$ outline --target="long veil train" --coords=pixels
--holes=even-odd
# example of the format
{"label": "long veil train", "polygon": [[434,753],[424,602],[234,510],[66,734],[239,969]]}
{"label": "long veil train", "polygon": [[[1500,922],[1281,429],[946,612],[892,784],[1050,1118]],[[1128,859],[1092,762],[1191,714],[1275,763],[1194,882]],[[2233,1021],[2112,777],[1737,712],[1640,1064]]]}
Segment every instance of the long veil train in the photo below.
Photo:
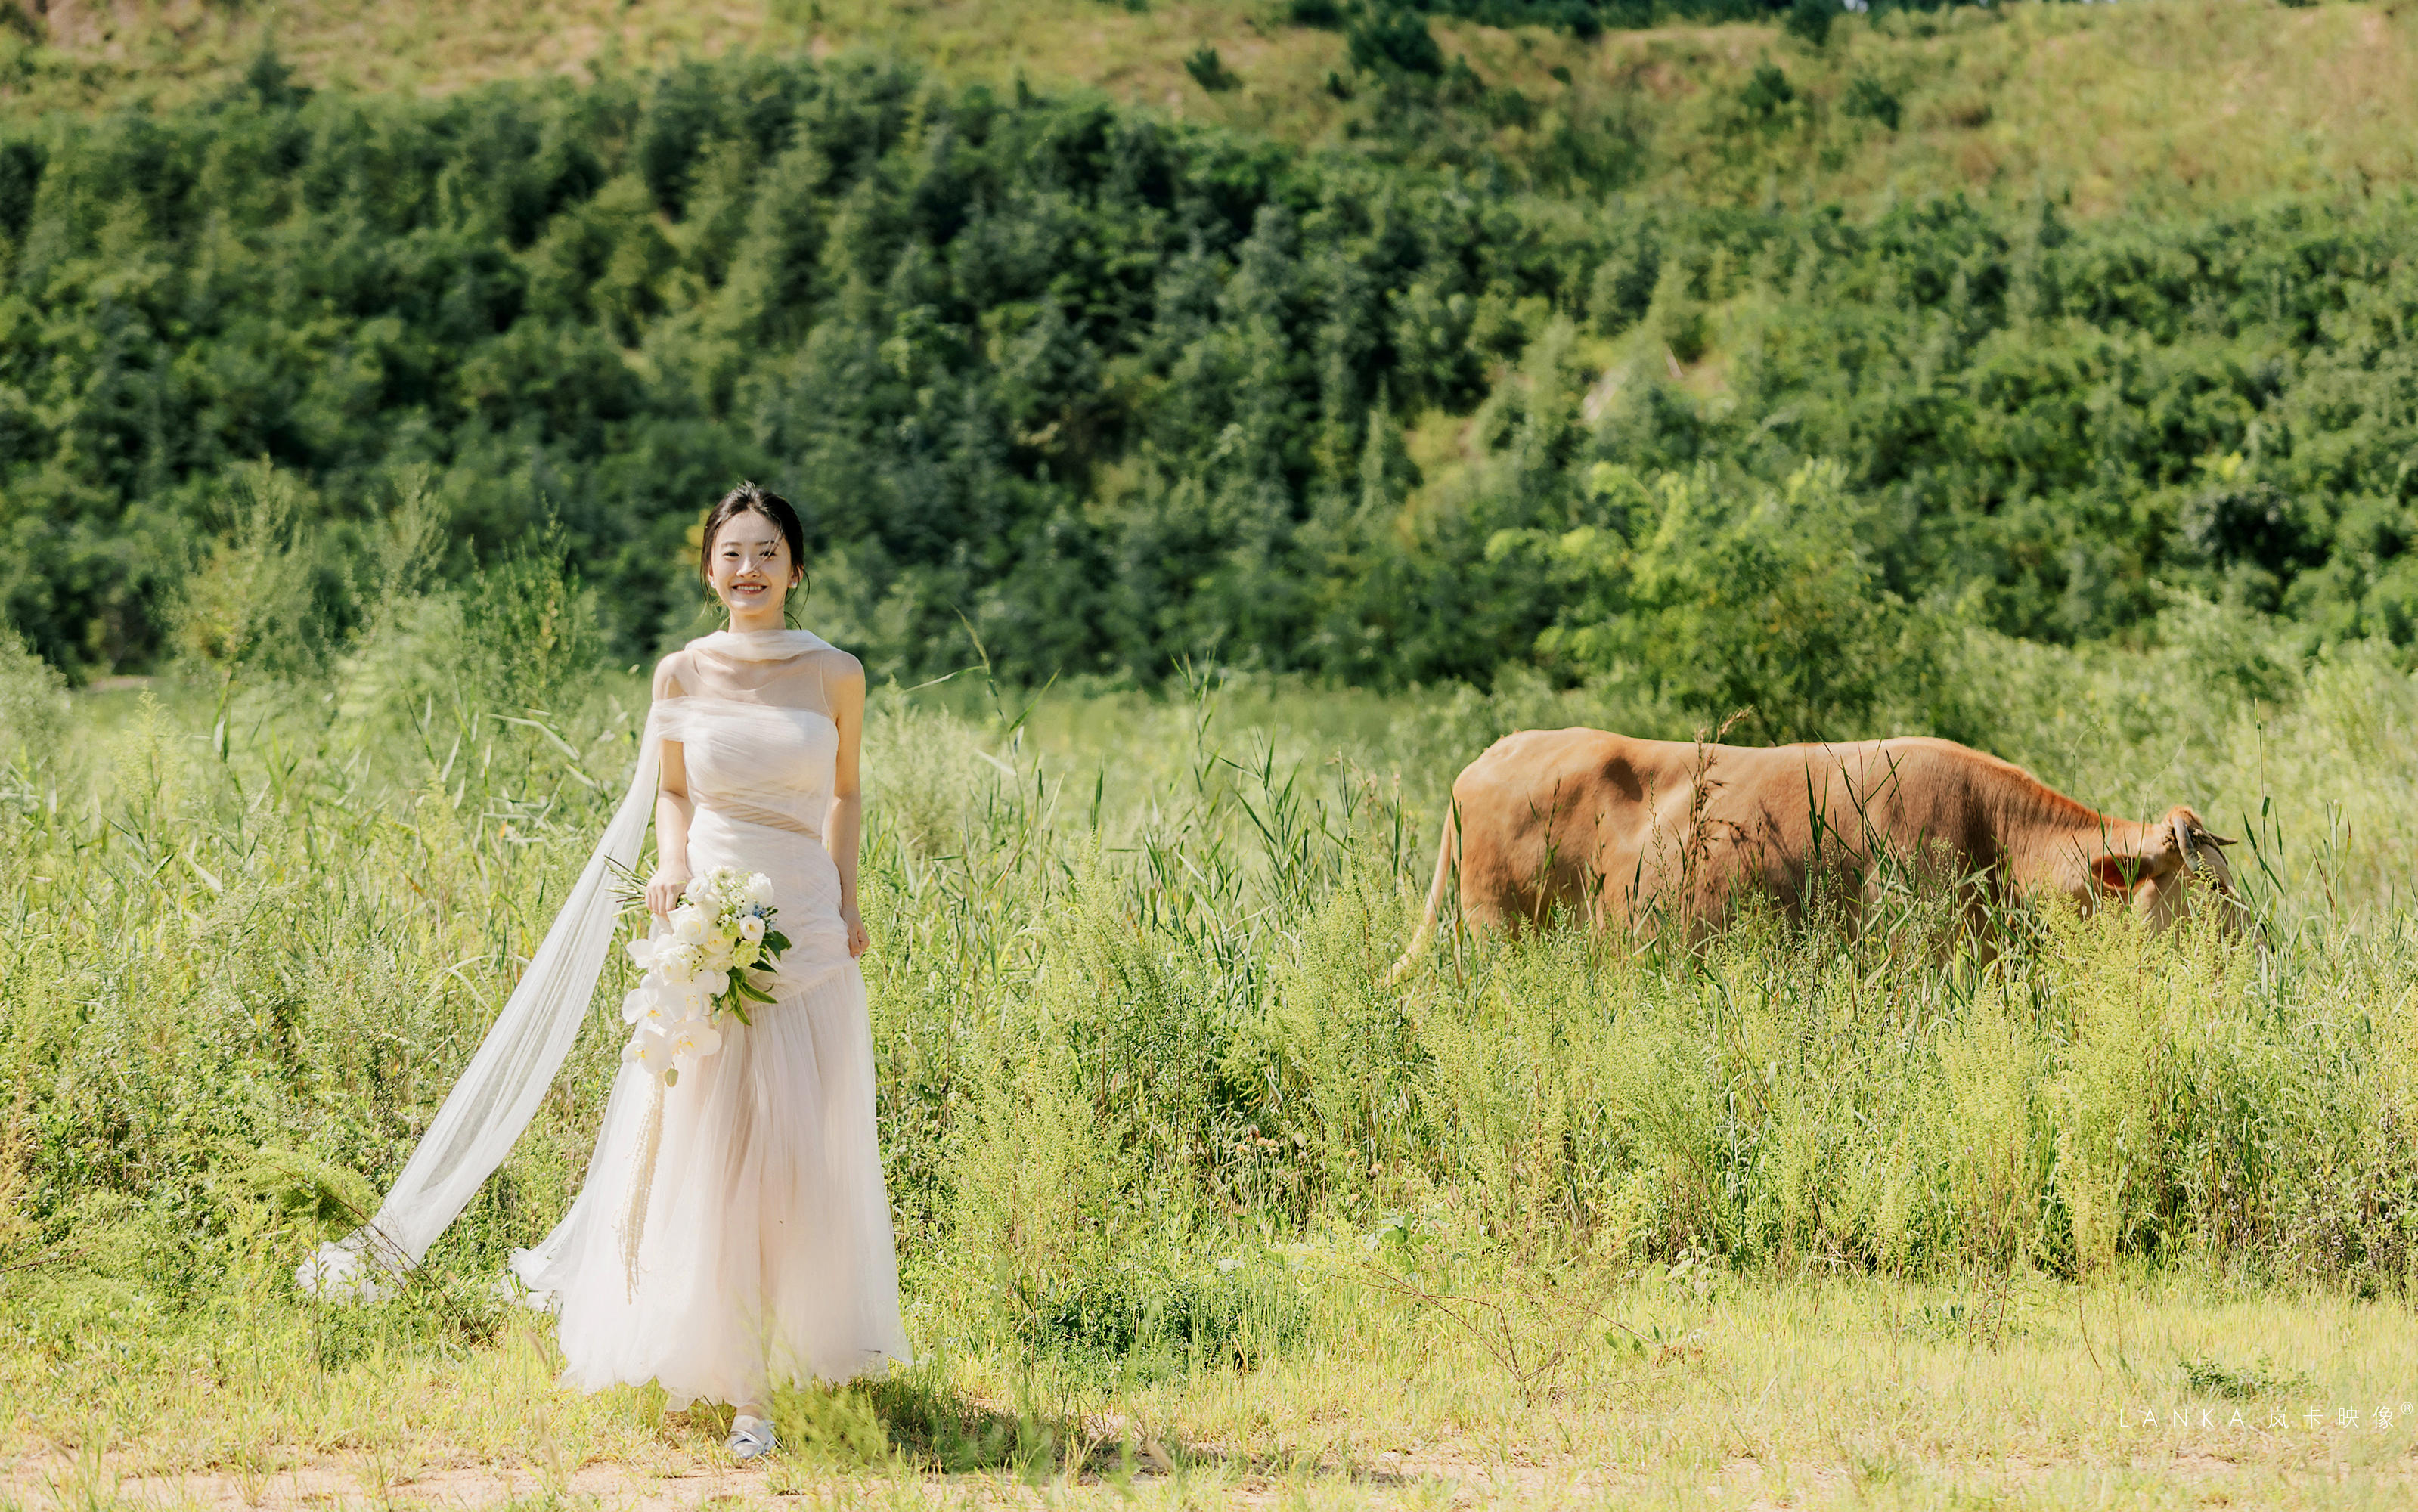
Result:
{"label": "long veil train", "polygon": [[383,1294],[382,1278],[414,1267],[508,1153],[530,1120],[577,1036],[618,924],[611,874],[635,866],[648,829],[655,792],[663,724],[659,710],[651,710],[630,787],[528,969],[376,1212],[361,1229],[320,1247],[296,1270],[297,1283],[309,1294],[366,1301]]}

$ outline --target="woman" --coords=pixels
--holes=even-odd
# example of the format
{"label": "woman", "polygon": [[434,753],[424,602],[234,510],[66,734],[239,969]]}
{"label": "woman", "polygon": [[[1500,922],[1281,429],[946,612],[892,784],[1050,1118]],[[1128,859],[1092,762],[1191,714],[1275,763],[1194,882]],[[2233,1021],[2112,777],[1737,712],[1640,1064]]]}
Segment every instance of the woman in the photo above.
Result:
{"label": "woman", "polygon": [[659,664],[640,769],[629,798],[514,995],[371,1225],[302,1268],[306,1289],[374,1293],[364,1257],[390,1270],[416,1262],[524,1126],[587,1007],[612,918],[601,879],[643,828],[642,797],[652,798],[659,863],[644,892],[650,911],[667,914],[692,876],[721,865],[772,878],[778,928],[792,941],[773,970],[754,977],[776,1000],[753,1008],[752,1026],[723,1018],[721,1046],[666,1090],[635,1064],[620,1073],[583,1188],[564,1220],[535,1249],[514,1252],[513,1270],[533,1295],[557,1308],[565,1382],[591,1391],[615,1382],[658,1382],[675,1408],[701,1397],[737,1408],[727,1449],[743,1461],[774,1447],[763,1403],[772,1383],[797,1378],[845,1379],[911,1358],[899,1319],[893,1239],[876,1138],[866,991],[855,959],[868,944],[856,899],[861,809],[858,759],[865,682],[856,659],[804,632],[783,629],[786,597],[802,580],[803,529],[788,502],[750,484],[727,495],[706,518],[700,571],[729,613],[730,629],[692,642]]}

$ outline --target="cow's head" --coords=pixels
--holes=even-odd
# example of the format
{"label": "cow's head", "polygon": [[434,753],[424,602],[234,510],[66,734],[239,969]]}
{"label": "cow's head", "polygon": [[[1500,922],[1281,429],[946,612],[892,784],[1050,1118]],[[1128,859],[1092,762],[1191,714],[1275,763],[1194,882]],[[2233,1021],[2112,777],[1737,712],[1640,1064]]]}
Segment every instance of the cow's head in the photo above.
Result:
{"label": "cow's head", "polygon": [[2206,885],[2208,900],[2217,910],[2222,928],[2235,934],[2245,924],[2248,911],[2241,900],[2222,848],[2236,842],[2210,832],[2193,810],[2178,805],[2158,824],[2141,826],[2135,837],[2107,836],[2106,848],[2090,863],[2091,878],[2101,898],[2121,895],[2156,928],[2164,928],[2188,914],[2191,905],[2189,879],[2196,873]]}

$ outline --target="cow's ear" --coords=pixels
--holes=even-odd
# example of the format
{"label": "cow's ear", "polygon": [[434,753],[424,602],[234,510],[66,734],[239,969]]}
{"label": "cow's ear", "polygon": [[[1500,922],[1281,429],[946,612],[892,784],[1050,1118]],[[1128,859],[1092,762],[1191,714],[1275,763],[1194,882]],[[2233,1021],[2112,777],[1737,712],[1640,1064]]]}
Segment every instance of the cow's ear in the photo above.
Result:
{"label": "cow's ear", "polygon": [[2110,856],[2101,856],[2092,863],[2093,875],[2102,887],[2112,892],[2127,892],[2131,884],[2130,868],[2125,859]]}

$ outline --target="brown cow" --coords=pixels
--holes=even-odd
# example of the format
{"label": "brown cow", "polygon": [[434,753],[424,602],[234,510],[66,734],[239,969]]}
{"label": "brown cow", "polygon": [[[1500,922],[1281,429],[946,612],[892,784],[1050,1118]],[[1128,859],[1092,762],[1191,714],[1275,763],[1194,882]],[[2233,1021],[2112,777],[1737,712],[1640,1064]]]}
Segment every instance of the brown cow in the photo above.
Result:
{"label": "brown cow", "polygon": [[2159,927],[2186,912],[2185,871],[2200,869],[2216,891],[2227,924],[2237,927],[2243,913],[2217,838],[2184,806],[2150,824],[2106,817],[2053,790],[2019,767],[1951,741],[1927,738],[1758,748],[1637,740],[1594,729],[1514,732],[1494,743],[1456,779],[1425,917],[1401,964],[1405,967],[1430,939],[1458,853],[1462,915],[1476,925],[1542,923],[1560,908],[1583,913],[1594,924],[1645,932],[1683,920],[1692,932],[1721,924],[1734,896],[1759,892],[1798,920],[1817,887],[1854,909],[1871,894],[1885,859],[1951,881],[1983,882],[1973,901],[2065,895],[2087,909],[2120,894]]}

